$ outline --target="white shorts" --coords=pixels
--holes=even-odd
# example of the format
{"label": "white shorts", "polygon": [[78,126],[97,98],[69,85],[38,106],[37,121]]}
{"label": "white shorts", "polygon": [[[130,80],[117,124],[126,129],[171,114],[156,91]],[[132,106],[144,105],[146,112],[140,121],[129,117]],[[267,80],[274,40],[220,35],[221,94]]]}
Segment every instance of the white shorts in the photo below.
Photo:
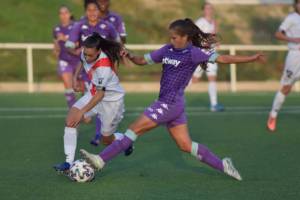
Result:
{"label": "white shorts", "polygon": [[[101,101],[93,108],[88,112],[84,114],[84,117],[91,117],[97,115],[97,113],[100,118],[101,122],[101,132],[102,132],[104,136],[108,136],[114,133],[117,129],[118,125],[121,121],[123,118],[123,114],[125,110],[124,105],[124,100],[122,97],[120,100],[114,101]],[[79,109],[81,109],[92,99],[92,95],[88,92],[78,100],[73,106]]]}
{"label": "white shorts", "polygon": [[300,80],[300,49],[299,51],[295,50],[290,50],[287,55],[285,63],[285,65],[282,77],[281,78],[281,85],[293,85],[296,81]]}
{"label": "white shorts", "polygon": [[[209,76],[217,76],[218,67],[217,63],[208,63],[207,66],[208,66],[206,71],[206,75]],[[200,64],[196,69],[193,75],[195,78],[199,78],[203,76],[202,75],[204,71],[200,66]]]}

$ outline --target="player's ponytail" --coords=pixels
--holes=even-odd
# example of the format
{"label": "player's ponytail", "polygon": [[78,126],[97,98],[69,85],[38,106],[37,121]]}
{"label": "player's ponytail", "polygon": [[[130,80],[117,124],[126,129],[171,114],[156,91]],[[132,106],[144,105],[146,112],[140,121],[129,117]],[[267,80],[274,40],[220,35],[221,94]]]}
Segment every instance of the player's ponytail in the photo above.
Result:
{"label": "player's ponytail", "polygon": [[98,33],[95,32],[90,36],[83,42],[83,46],[89,48],[95,48],[102,51],[108,56],[112,63],[119,63],[120,59],[121,55],[120,57],[121,45],[118,43],[113,41],[107,40],[100,36]]}
{"label": "player's ponytail", "polygon": [[[184,19],[180,19],[175,21],[170,24],[169,28],[170,30],[174,30],[178,35],[183,36],[187,35],[189,40],[191,41],[194,46],[199,47],[203,49],[212,49],[214,44],[217,42],[216,35],[214,34],[205,33],[196,26],[192,20],[188,18]],[[208,64],[204,63],[200,66],[206,71],[207,65]]]}

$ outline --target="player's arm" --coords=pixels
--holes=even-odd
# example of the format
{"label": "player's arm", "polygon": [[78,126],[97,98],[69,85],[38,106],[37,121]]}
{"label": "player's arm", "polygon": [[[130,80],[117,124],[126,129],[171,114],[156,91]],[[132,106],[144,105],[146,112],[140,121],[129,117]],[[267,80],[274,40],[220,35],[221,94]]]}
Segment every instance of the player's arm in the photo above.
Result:
{"label": "player's arm", "polygon": [[54,48],[53,49],[53,54],[57,57],[58,57],[60,52],[60,48],[57,40],[55,38],[53,41]]}
{"label": "player's arm", "polygon": [[163,58],[163,56],[169,47],[169,45],[166,45],[161,48],[157,50],[153,51],[150,53],[146,54],[143,56],[138,56],[134,55],[129,52],[127,52],[127,57],[134,63],[138,65],[151,65],[157,63],[161,63]]}
{"label": "player's arm", "polygon": [[83,67],[83,65],[81,61],[80,64],[77,66],[74,74],[72,84],[73,82],[73,87],[74,91],[79,92],[81,91],[80,82],[79,84],[78,78],[81,71]]}
{"label": "player's arm", "polygon": [[135,64],[138,65],[144,65],[148,64],[145,58],[142,56],[132,55],[134,54],[129,53],[127,56],[127,58]]}
{"label": "player's arm", "polygon": [[284,30],[280,30],[275,33],[275,37],[279,40],[289,42],[296,43],[300,43],[300,38],[292,38],[287,36]]}
{"label": "player's arm", "polygon": [[88,103],[88,104],[81,109],[81,111],[83,114],[89,111],[94,107],[103,99],[105,92],[103,89],[97,89],[96,92],[92,98]]}
{"label": "player's arm", "polygon": [[255,62],[259,62],[263,63],[266,62],[266,58],[264,54],[260,53],[255,54],[250,56],[246,56],[234,55],[236,56],[230,55],[217,55],[216,59],[215,57],[215,62],[220,63],[226,64],[235,63],[244,63]]}

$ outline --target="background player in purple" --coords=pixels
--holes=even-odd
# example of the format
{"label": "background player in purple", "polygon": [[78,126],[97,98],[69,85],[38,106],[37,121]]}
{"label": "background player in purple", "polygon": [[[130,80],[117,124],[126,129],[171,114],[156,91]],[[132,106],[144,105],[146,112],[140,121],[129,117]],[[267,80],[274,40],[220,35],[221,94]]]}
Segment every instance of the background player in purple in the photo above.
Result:
{"label": "background player in purple", "polygon": [[258,61],[265,61],[263,54],[257,54],[250,56],[241,56],[219,55],[215,52],[206,50],[205,47],[210,45],[216,42],[211,34],[205,34],[189,19],[181,19],[171,23],[169,28],[170,38],[170,43],[157,50],[145,55],[144,57],[127,54],[130,60],[139,65],[143,65],[157,63],[163,63],[162,75],[160,83],[160,91],[158,100],[148,107],[140,117],[133,123],[129,127],[122,140],[114,141],[111,145],[107,147],[98,155],[91,154],[84,150],[80,150],[82,156],[96,169],[102,169],[105,164],[127,148],[141,135],[155,128],[160,125],[166,125],[170,134],[182,151],[189,153],[194,156],[199,160],[216,169],[229,175],[238,180],[242,179],[239,173],[234,167],[230,158],[225,158],[222,160],[214,154],[205,146],[191,140],[188,130],[185,109],[184,91],[190,80],[197,65],[201,64],[205,67],[207,62],[232,63],[242,63]]}
{"label": "background player in purple", "polygon": [[125,44],[126,42],[126,38],[127,34],[126,31],[125,24],[121,16],[118,14],[109,10],[110,6],[110,0],[98,0],[99,6],[100,4],[101,19],[112,24],[115,28],[121,38],[122,43]]}
{"label": "background player in purple", "polygon": [[59,8],[59,14],[60,24],[53,28],[54,46],[54,52],[58,59],[57,70],[59,75],[63,81],[65,89],[65,95],[69,109],[73,105],[76,100],[74,92],[72,88],[72,80],[73,74],[80,60],[78,57],[73,55],[69,53],[65,46],[65,42],[69,39],[69,35],[72,28],[74,24],[72,15],[69,8],[64,5]]}
{"label": "background player in purple", "polygon": [[[78,48],[77,43],[80,47],[84,40],[95,32],[101,35],[105,39],[120,42],[120,38],[118,34],[113,25],[100,19],[100,9],[99,5],[96,0],[85,1],[85,6],[84,4],[85,9],[86,17],[80,20],[73,28],[69,39],[66,44],[66,45],[70,50],[73,54],[77,54],[81,51],[75,49]],[[101,122],[99,118],[100,117],[96,117],[96,125],[95,138],[90,143],[94,145],[98,145],[100,140],[101,132]],[[82,79],[85,83],[87,89],[90,82],[87,75],[85,71],[82,71],[81,76]]]}

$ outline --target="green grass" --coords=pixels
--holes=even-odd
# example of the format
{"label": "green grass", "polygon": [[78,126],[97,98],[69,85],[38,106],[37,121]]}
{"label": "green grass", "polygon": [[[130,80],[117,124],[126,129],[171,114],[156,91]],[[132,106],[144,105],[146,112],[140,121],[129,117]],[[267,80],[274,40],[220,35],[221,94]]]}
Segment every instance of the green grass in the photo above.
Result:
{"label": "green grass", "polygon": [[[300,139],[299,125],[300,109],[299,104],[300,94],[294,94],[290,95],[279,118],[278,131],[274,134],[268,133],[265,128],[265,124],[274,93],[238,93],[236,94],[220,94],[220,100],[229,109],[223,113],[210,113],[206,107],[208,103],[207,94],[187,94],[188,115],[190,132],[192,139],[206,145],[218,155],[222,157],[227,156],[231,157],[244,178],[243,182],[238,182],[202,164],[189,155],[180,152],[164,127],[158,128],[139,138],[137,142],[134,154],[127,158],[121,155],[107,165],[104,170],[96,175],[96,180],[90,183],[81,184],[72,182],[65,177],[57,175],[50,166],[64,160],[62,140],[65,110],[50,109],[66,107],[62,94],[0,94],[0,124],[2,136],[0,142],[0,197],[5,200],[16,199],[107,199],[173,199],[204,199],[208,200],[213,199],[231,200],[300,199],[299,189],[300,179],[299,165]],[[157,96],[153,94],[128,94],[126,98],[127,115],[120,126],[120,131],[124,131],[130,122],[134,120],[136,112],[135,107],[147,107]],[[89,145],[89,140],[92,136],[94,131],[94,125],[81,125],[78,147],[87,149],[93,152],[98,152],[101,148],[94,148]],[[19,108],[36,108],[30,111],[23,110]],[[44,111],[38,111],[42,106],[49,109]]]}

